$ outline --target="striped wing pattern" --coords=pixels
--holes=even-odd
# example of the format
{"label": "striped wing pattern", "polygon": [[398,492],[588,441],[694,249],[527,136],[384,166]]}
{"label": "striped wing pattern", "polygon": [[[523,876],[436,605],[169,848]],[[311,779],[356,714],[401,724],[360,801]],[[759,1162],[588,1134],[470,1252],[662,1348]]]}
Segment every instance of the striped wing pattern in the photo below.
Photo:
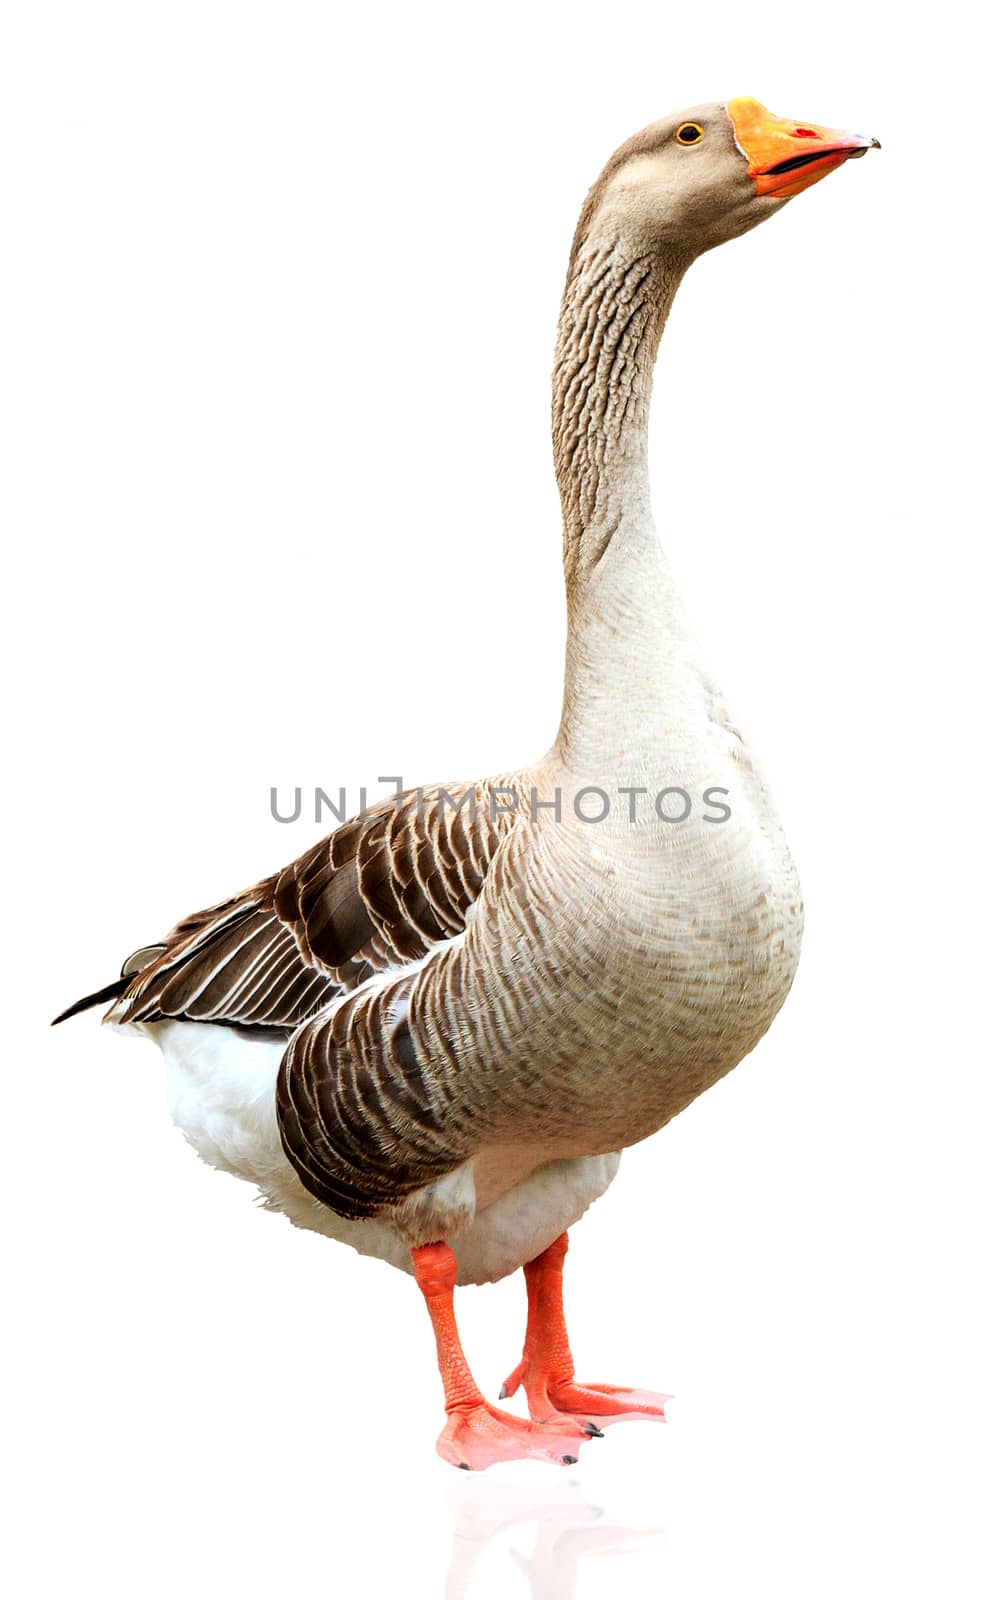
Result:
{"label": "striped wing pattern", "polygon": [[284,869],[237,896],[191,916],[173,928],[149,963],[135,973],[113,1011],[116,1022],[153,1022],[167,1017],[292,1032],[335,1000],[385,968],[413,963],[464,927],[467,910],[478,895],[501,830],[491,813],[488,783],[406,793],[345,824]]}
{"label": "striped wing pattern", "polygon": [[[277,1114],[285,1152],[305,1187],[341,1216],[371,1216],[452,1169],[461,1159],[445,1129],[441,1088],[423,1068],[407,1016],[424,958],[444,953],[451,938],[463,931],[498,845],[512,824],[509,815],[494,816],[490,783],[406,793],[345,825],[277,874],[176,926],[161,946],[135,953],[136,970],[110,1014],[118,1022],[153,1022],[169,1017],[267,1030],[288,1042],[277,1085]],[[387,974],[386,984],[363,988],[366,979]]]}
{"label": "striped wing pattern", "polygon": [[326,1016],[317,1017],[294,1034],[282,1063],[277,1086],[277,1110],[284,1149],[306,1188],[338,1214],[352,1218],[369,1217],[442,1176],[463,1158],[453,1145],[453,1129],[446,1126],[443,1090],[423,1069],[406,1013],[417,973],[407,973],[375,992],[361,991]]}

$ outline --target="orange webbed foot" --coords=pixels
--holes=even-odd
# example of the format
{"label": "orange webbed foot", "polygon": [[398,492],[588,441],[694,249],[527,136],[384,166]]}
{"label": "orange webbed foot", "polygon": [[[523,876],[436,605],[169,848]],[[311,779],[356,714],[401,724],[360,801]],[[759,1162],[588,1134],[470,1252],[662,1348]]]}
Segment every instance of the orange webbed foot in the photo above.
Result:
{"label": "orange webbed foot", "polygon": [[452,1409],[436,1445],[439,1455],[454,1466],[479,1471],[499,1462],[522,1459],[536,1459],[555,1464],[575,1464],[581,1444],[600,1433],[597,1425],[564,1414],[528,1421],[501,1410],[481,1399],[477,1403]]}
{"label": "orange webbed foot", "polygon": [[521,1361],[509,1376],[499,1393],[501,1399],[511,1396],[524,1383],[530,1414],[534,1420],[554,1421],[557,1416],[572,1415],[591,1420],[599,1429],[611,1423],[628,1420],[666,1421],[665,1405],[671,1396],[652,1391],[606,1384],[580,1384],[571,1380],[556,1380],[551,1374],[529,1373],[527,1362]]}
{"label": "orange webbed foot", "polygon": [[606,1384],[579,1384],[574,1381],[574,1369],[564,1316],[562,1290],[563,1263],[568,1247],[568,1235],[563,1233],[524,1267],[528,1296],[528,1311],[524,1355],[502,1386],[500,1399],[512,1395],[523,1385],[532,1419],[552,1423],[565,1416],[581,1417],[601,1427],[622,1420],[665,1421],[665,1402],[672,1397],[651,1391]]}

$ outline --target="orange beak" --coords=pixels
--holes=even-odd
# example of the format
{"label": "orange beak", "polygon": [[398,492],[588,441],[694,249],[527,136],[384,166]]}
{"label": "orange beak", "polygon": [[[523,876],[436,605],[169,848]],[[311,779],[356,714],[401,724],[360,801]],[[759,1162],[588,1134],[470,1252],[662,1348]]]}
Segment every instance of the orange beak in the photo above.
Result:
{"label": "orange beak", "polygon": [[727,106],[737,145],[747,159],[749,175],[755,180],[757,194],[788,198],[800,193],[849,159],[863,156],[868,148],[880,148],[878,140],[861,135],[775,117],[754,99],[744,97],[731,100]]}

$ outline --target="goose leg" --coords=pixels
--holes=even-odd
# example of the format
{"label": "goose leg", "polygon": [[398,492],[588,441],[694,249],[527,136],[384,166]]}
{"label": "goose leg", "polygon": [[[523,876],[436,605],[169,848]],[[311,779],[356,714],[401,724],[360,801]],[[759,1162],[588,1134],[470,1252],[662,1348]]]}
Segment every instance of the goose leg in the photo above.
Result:
{"label": "goose leg", "polygon": [[457,1271],[455,1258],[446,1243],[440,1242],[411,1249],[414,1275],[424,1297],[433,1324],[444,1391],[447,1420],[437,1443],[438,1454],[453,1465],[479,1471],[499,1461],[528,1458],[571,1464],[577,1461],[580,1443],[598,1431],[593,1425],[564,1416],[529,1422],[488,1404],[476,1385],[463,1352],[454,1315],[453,1294]]}
{"label": "goose leg", "polygon": [[603,1384],[577,1384],[574,1380],[574,1366],[565,1323],[562,1293],[563,1262],[568,1246],[568,1236],[565,1232],[542,1253],[524,1267],[528,1296],[528,1312],[523,1358],[501,1387],[500,1399],[508,1398],[523,1383],[532,1419],[553,1421],[558,1413],[584,1416],[600,1426],[616,1421],[639,1419],[665,1421],[664,1406],[670,1396],[648,1391]]}

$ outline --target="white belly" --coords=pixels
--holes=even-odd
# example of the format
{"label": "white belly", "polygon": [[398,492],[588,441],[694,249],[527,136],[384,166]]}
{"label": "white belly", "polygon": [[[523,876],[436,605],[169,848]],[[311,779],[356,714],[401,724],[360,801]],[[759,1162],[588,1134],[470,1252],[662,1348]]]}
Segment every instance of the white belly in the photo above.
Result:
{"label": "white belly", "polygon": [[[267,1208],[282,1212],[297,1226],[320,1233],[410,1272],[410,1247],[389,1223],[377,1219],[351,1221],[338,1216],[305,1190],[283,1152],[276,1119],[275,1084],[285,1044],[217,1025],[170,1020],[137,1027],[157,1042],[165,1059],[167,1096],[172,1117],[199,1155],[210,1165],[255,1184]],[[502,1278],[539,1254],[564,1230],[572,1226],[611,1182],[621,1161],[619,1153],[543,1162],[476,1214],[471,1224],[448,1240],[459,1262],[459,1283],[484,1283]],[[481,1176],[490,1164],[487,1151],[479,1155]]]}

